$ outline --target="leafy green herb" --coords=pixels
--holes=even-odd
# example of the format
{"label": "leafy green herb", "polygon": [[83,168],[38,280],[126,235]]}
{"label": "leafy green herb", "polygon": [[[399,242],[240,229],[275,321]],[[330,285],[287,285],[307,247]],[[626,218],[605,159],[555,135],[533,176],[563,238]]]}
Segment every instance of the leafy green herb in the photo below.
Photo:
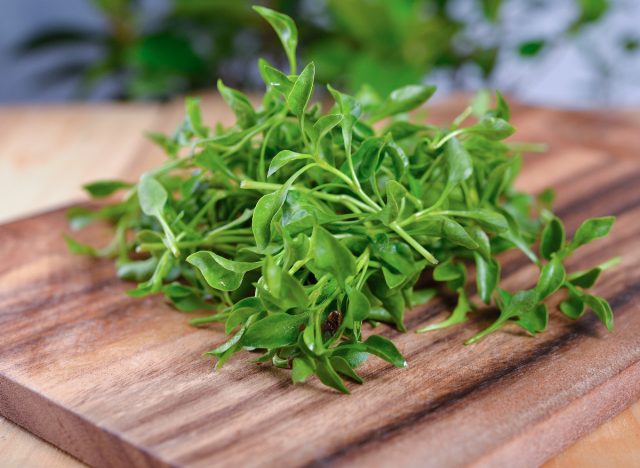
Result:
{"label": "leafy green herb", "polygon": [[[314,375],[325,385],[348,394],[344,378],[360,384],[364,381],[354,370],[371,354],[397,367],[406,367],[406,359],[389,339],[370,333],[367,324],[387,323],[404,332],[404,310],[426,302],[443,289],[457,296],[457,304],[448,319],[418,329],[424,332],[462,323],[479,308],[467,290],[468,266],[474,262],[477,293],[483,304],[495,304],[501,313],[492,325],[466,341],[470,344],[506,325],[519,326],[532,335],[544,331],[549,320],[545,300],[560,290],[567,292],[559,310],[574,320],[590,308],[610,330],[614,314],[604,298],[587,293],[603,271],[617,264],[618,258],[583,271],[567,272],[566,261],[578,248],[609,233],[614,221],[611,217],[588,219],[568,242],[562,221],[551,213],[552,192],[543,193],[538,201],[512,187],[522,161],[515,147],[501,140],[513,134],[507,102],[497,93],[495,109],[487,96],[481,96],[447,128],[411,122],[405,114],[423,104],[435,91],[429,86],[405,86],[381,100],[371,96],[364,101],[327,87],[336,104],[324,114],[312,100],[316,68],[310,63],[296,76],[295,55],[297,32],[290,18],[260,6],[257,10],[276,29],[291,62],[290,76],[261,61],[259,67],[267,88],[261,106],[255,110],[247,96],[218,82],[218,89],[237,117],[235,126],[207,128],[196,99],[187,99],[185,120],[171,137],[152,136],[168,153],[167,163],[142,176],[136,185],[118,181],[100,181],[84,187],[96,199],[127,188],[123,200],[94,211],[75,208],[69,214],[72,226],[81,227],[96,219],[115,223],[115,239],[100,250],[66,239],[72,252],[97,256],[115,255],[120,278],[139,282],[129,294],[138,297],[161,292],[179,311],[208,311],[190,322],[197,326],[220,322],[231,339],[209,352],[221,366],[242,349],[264,352],[256,361],[292,369],[292,381],[299,384]],[[525,290],[510,292],[499,287],[501,270],[495,254],[510,249],[519,249],[541,270],[536,284]],[[416,289],[419,277],[428,269],[439,288]],[[477,122],[461,125],[473,114]],[[370,124],[388,118],[381,128]],[[540,257],[533,250],[538,240]]]}

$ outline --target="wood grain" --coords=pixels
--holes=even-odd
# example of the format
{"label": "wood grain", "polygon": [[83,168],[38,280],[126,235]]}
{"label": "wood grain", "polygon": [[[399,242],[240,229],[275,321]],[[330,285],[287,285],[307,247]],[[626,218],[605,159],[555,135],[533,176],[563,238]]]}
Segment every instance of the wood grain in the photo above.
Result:
{"label": "wood grain", "polygon": [[[598,291],[613,300],[618,319],[616,333],[608,335],[591,319],[573,324],[558,318],[549,333],[534,340],[504,332],[472,347],[460,346],[462,339],[484,323],[480,318],[469,328],[452,329],[426,336],[404,335],[397,338],[410,358],[410,368],[402,372],[372,361],[365,370],[369,385],[355,389],[358,398],[337,396],[313,384],[291,388],[283,371],[250,367],[241,358],[221,373],[212,374],[209,362],[198,355],[223,339],[218,330],[195,330],[186,326],[186,318],[156,300],[134,301],[123,296],[124,286],[113,279],[112,265],[67,256],[57,233],[65,227],[60,211],[0,228],[0,286],[0,323],[8,340],[0,345],[0,410],[24,426],[93,464],[167,463],[190,464],[258,462],[314,463],[397,460],[411,465],[426,453],[431,464],[460,463],[473,459],[486,463],[511,461],[528,464],[540,462],[638,398],[638,346],[637,291],[638,230],[634,225],[640,194],[634,184],[639,168],[630,151],[637,142],[634,124],[627,123],[626,145],[620,155],[600,146],[582,146],[580,132],[590,135],[603,124],[595,117],[577,119],[545,111],[528,109],[517,114],[517,123],[532,135],[539,131],[554,143],[549,154],[529,160],[521,184],[531,190],[561,184],[559,199],[562,214],[573,229],[583,216],[615,212],[621,217],[612,238],[586,250],[585,261],[592,262],[624,248],[625,264],[607,276]],[[516,255],[505,257],[506,286],[527,287],[532,273]],[[409,315],[412,328],[445,315],[448,305],[439,304]],[[85,235],[97,240],[105,233],[95,229]],[[563,138],[552,138],[561,121]],[[617,116],[616,128],[628,121]],[[21,248],[27,240],[33,249]]]}

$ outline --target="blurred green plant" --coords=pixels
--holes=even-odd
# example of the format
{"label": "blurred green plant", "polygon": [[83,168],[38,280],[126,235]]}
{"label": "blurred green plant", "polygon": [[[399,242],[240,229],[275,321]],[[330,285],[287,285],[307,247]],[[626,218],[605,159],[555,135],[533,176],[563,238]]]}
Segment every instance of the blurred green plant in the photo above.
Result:
{"label": "blurred green plant", "polygon": [[[577,15],[559,32],[513,44],[503,36],[507,0],[475,0],[472,9],[461,13],[456,0],[330,0],[311,2],[292,0],[269,0],[261,3],[292,16],[300,24],[303,59],[315,61],[322,72],[317,78],[355,91],[367,83],[371,90],[383,95],[398,87],[423,80],[430,72],[441,70],[450,74],[453,86],[460,85],[460,76],[473,66],[487,83],[496,70],[497,58],[503,51],[515,52],[524,59],[538,57],[562,39],[573,39],[586,27],[600,20],[610,8],[609,0],[574,0]],[[59,64],[44,77],[48,84],[81,76],[77,97],[87,97],[103,79],[115,83],[115,99],[145,99],[164,98],[190,90],[211,85],[220,76],[229,84],[249,89],[259,86],[259,78],[251,70],[256,57],[260,55],[277,60],[280,45],[269,33],[268,26],[258,22],[251,11],[252,0],[170,0],[167,12],[149,25],[140,0],[88,0],[104,20],[104,30],[63,26],[39,32],[19,45],[18,52],[25,56],[54,47],[89,45],[98,49],[98,58],[86,57]],[[553,8],[553,3],[539,0],[520,0],[520,6],[543,10]],[[625,50],[633,51],[638,39],[632,38],[623,43]],[[480,40],[473,36],[479,25],[489,32]]]}

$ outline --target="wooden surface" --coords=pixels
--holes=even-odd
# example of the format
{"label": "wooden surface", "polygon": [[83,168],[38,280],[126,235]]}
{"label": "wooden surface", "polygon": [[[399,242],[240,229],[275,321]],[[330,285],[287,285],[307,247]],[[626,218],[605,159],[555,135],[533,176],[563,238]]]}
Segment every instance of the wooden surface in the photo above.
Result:
{"label": "wooden surface", "polygon": [[[218,330],[194,330],[186,325],[186,318],[155,300],[131,300],[121,294],[126,287],[114,279],[111,265],[67,256],[58,234],[65,226],[60,212],[0,227],[0,323],[4,332],[0,350],[0,410],[22,425],[92,463],[162,460],[177,463],[303,461],[337,462],[365,461],[402,463],[460,461],[538,463],[592,429],[638,397],[640,341],[637,294],[638,282],[637,206],[640,201],[638,151],[640,147],[638,114],[597,116],[520,108],[515,117],[521,138],[551,142],[551,153],[529,159],[521,186],[536,191],[550,185],[560,186],[559,211],[573,229],[583,216],[614,213],[620,217],[612,238],[587,249],[583,258],[590,263],[614,253],[624,253],[624,265],[606,275],[597,292],[613,300],[617,331],[607,335],[592,318],[573,324],[556,316],[551,331],[535,340],[502,332],[473,347],[461,347],[461,339],[483,323],[423,336],[407,334],[397,338],[411,362],[408,370],[396,370],[371,359],[364,373],[370,382],[351,397],[340,397],[313,385],[288,387],[286,373],[267,368],[260,370],[237,358],[224,372],[212,374],[210,363],[199,354],[223,339]],[[78,195],[78,184],[92,178],[123,175],[134,177],[159,156],[140,137],[141,129],[171,129],[181,111],[174,105],[137,107],[10,109],[0,110],[0,218],[7,220],[31,211],[58,205]],[[549,462],[556,466],[632,466],[640,461],[640,411],[637,404]],[[76,462],[3,420],[0,426],[0,464],[7,466],[71,466]],[[504,258],[508,287],[528,287],[531,271],[514,255]],[[447,314],[445,304],[408,314],[411,328]],[[31,136],[34,128],[39,128],[38,139]],[[96,229],[86,235],[100,237]]]}

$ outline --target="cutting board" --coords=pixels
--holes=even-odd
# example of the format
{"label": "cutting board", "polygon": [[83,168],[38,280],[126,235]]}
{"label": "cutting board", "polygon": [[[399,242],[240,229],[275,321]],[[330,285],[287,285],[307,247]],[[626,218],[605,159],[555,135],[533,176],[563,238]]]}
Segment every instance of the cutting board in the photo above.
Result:
{"label": "cutting board", "polygon": [[[611,120],[595,123],[541,111],[528,114],[528,137],[551,142],[550,153],[528,157],[519,186],[535,193],[550,185],[558,188],[557,207],[571,233],[585,217],[612,214],[619,218],[611,236],[588,246],[568,265],[571,270],[593,265],[614,255],[623,255],[623,264],[605,274],[594,292],[610,300],[616,315],[616,330],[609,334],[591,314],[574,323],[554,312],[547,333],[530,338],[514,328],[506,328],[469,347],[461,343],[490,322],[496,311],[482,310],[464,325],[424,335],[412,333],[416,328],[445,318],[453,306],[448,300],[436,301],[408,313],[406,335],[382,326],[379,332],[395,340],[409,362],[408,369],[396,369],[372,357],[362,369],[365,386],[351,385],[352,395],[342,396],[314,382],[291,386],[288,371],[246,363],[247,356],[238,356],[220,371],[214,371],[211,360],[201,354],[225,340],[219,326],[196,330],[187,324],[189,317],[173,310],[159,298],[131,299],[124,294],[130,286],[116,279],[112,263],[69,255],[60,236],[66,229],[63,209],[0,226],[0,413],[91,465],[102,466],[206,466],[343,465],[348,464],[438,466],[477,465],[532,466],[542,462],[640,397],[640,229],[639,138],[636,125]],[[501,256],[506,289],[528,288],[534,283],[536,271],[517,252]],[[80,240],[100,244],[109,235],[106,226],[95,226],[78,235]]]}

